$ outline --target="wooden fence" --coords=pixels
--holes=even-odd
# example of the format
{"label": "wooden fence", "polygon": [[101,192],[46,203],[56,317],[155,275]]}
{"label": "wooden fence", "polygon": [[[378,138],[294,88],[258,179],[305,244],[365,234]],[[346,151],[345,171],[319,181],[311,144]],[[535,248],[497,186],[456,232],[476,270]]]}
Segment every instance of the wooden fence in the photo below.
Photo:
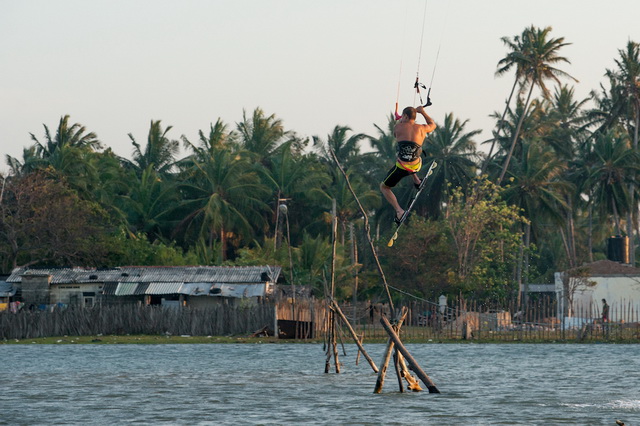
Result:
{"label": "wooden fence", "polygon": [[[157,306],[107,305],[84,308],[71,306],[63,309],[56,308],[43,311],[0,312],[0,339],[20,339],[57,336],[147,334],[198,335],[202,336],[249,335],[259,330],[268,328],[272,331],[277,318],[281,334],[285,327],[293,327],[287,337],[303,339],[321,339],[326,335],[327,304],[321,300],[298,300],[295,306],[283,300],[276,303],[267,303],[244,307],[221,305],[204,308],[170,308]],[[443,340],[520,341],[577,341],[581,342],[596,341],[640,342],[640,310],[637,305],[628,301],[611,301],[609,316],[613,321],[603,322],[599,305],[574,309],[570,316],[559,315],[556,301],[550,298],[544,298],[530,303],[527,309],[519,309],[513,304],[503,307],[482,305],[472,302],[457,301],[441,308],[437,303],[417,302],[398,303],[395,307],[406,306],[409,312],[402,329],[402,339],[427,342]],[[386,340],[388,336],[380,323],[380,316],[389,314],[384,304],[372,305],[363,303],[358,305],[342,304],[341,308],[358,335],[370,340]],[[344,342],[350,342],[346,328],[341,328]]]}
{"label": "wooden fence", "polygon": [[[638,304],[623,300],[611,303],[609,316],[613,321],[603,322],[601,308],[596,305],[575,308],[570,316],[559,314],[556,299],[543,297],[531,303],[525,308],[519,308],[513,303],[503,307],[482,305],[475,302],[462,302],[458,300],[441,308],[437,302],[410,302],[403,304],[410,310],[402,329],[402,338],[420,341],[459,340],[552,342],[557,341],[613,341],[640,342],[640,309]],[[376,305],[360,304],[354,309],[353,305],[343,304],[341,308],[359,335],[363,335],[367,339],[386,339],[388,336],[380,323],[380,315],[388,313],[385,305]],[[404,305],[401,303],[396,305],[397,310]]]}
{"label": "wooden fence", "polygon": [[163,334],[182,335],[217,336],[250,334],[266,326],[273,326],[275,311],[272,304],[259,304],[247,307],[221,305],[195,309],[185,308],[170,308],[158,306],[120,305],[106,305],[87,308],[70,306],[62,309],[56,308],[40,311],[22,310],[16,313],[0,312],[0,339],[18,339],[59,336],[144,334],[155,335]]}
{"label": "wooden fence", "polygon": [[296,300],[294,304],[290,299],[282,299],[276,303],[276,313],[281,337],[300,339],[312,339],[323,336],[326,332],[327,328],[327,305],[325,301],[315,299],[305,298]]}

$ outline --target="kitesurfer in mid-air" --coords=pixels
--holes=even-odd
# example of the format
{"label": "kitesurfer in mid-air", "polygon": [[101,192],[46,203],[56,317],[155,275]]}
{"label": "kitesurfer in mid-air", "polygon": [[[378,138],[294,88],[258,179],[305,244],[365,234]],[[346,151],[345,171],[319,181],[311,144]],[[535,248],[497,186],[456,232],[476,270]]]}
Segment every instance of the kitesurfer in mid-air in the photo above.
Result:
{"label": "kitesurfer in mid-air", "polygon": [[[422,165],[421,161],[422,145],[427,134],[434,131],[436,127],[434,120],[427,114],[423,106],[415,108],[406,106],[393,132],[397,142],[397,156],[395,164],[389,171],[382,183],[380,185],[380,190],[387,201],[391,204],[395,211],[394,221],[399,224],[405,211],[400,206],[395,195],[392,190],[402,178],[410,175],[417,189],[422,181],[416,176]],[[419,124],[415,122],[417,113],[421,114],[426,119],[426,124]]]}

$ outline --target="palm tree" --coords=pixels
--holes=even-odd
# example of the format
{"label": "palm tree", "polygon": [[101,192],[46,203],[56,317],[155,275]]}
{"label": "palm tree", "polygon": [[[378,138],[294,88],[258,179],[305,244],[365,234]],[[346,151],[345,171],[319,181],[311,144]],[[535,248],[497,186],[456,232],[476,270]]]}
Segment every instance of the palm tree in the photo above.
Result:
{"label": "palm tree", "polygon": [[[349,126],[334,126],[334,128],[331,133],[327,135],[326,142],[317,136],[312,137],[317,151],[325,163],[333,165],[333,158],[330,153],[331,149],[335,153],[336,157],[345,170],[354,167],[358,167],[362,165],[362,159],[360,153],[360,142],[367,136],[363,134],[353,134],[349,136],[347,134],[353,130]],[[363,171],[360,167],[358,171]]]}
{"label": "palm tree", "polygon": [[[580,154],[581,147],[587,147],[581,142],[589,137],[587,131],[588,119],[583,109],[589,98],[580,101],[574,100],[574,90],[564,85],[556,88],[552,99],[546,106],[548,107],[543,127],[542,141],[553,149],[558,157],[570,165],[561,179],[567,180],[575,186],[576,190],[564,195],[569,209],[566,213],[565,227],[566,235],[562,233],[564,247],[568,257],[568,264],[570,268],[579,266],[576,238],[575,225],[580,217],[581,207],[586,205],[582,196],[590,190],[584,186],[585,178],[583,164],[587,157]],[[589,247],[588,254],[591,259],[591,234],[589,230],[588,235]]]}
{"label": "palm tree", "polygon": [[[274,208],[275,214],[274,223],[279,227],[280,216],[278,207],[280,200],[285,200],[289,211],[288,218],[291,222],[292,228],[299,231],[303,223],[311,221],[319,214],[318,206],[323,204],[329,197],[324,190],[331,182],[331,178],[325,167],[321,165],[313,155],[294,155],[294,141],[288,141],[279,147],[272,156],[271,161],[263,174],[265,181],[272,189],[275,196],[275,204]],[[277,244],[277,235],[274,235],[274,244]],[[293,231],[293,235],[299,235],[299,232]]]}
{"label": "palm tree", "polygon": [[267,117],[261,108],[256,108],[249,119],[243,110],[243,121],[237,124],[237,128],[240,135],[240,146],[245,150],[256,155],[260,162],[266,162],[271,155],[281,142],[286,133],[283,126],[282,121],[273,114]]}
{"label": "palm tree", "polygon": [[35,162],[33,158],[25,158],[24,166],[40,168],[50,166],[68,178],[69,184],[75,189],[81,192],[87,198],[96,178],[96,171],[89,157],[103,147],[94,132],[87,132],[85,127],[77,123],[69,125],[69,114],[60,119],[55,135],[52,135],[48,127],[44,124],[45,136],[42,142],[32,133],[30,135],[35,144],[35,154],[40,160]]}
{"label": "palm tree", "polygon": [[[570,44],[564,42],[564,38],[547,39],[552,27],[541,29],[531,26],[523,31],[520,39],[520,43],[513,46],[522,50],[511,52],[511,56],[518,59],[517,66],[520,70],[516,72],[516,80],[520,81],[521,92],[529,88],[524,104],[525,113],[520,116],[524,117],[529,106],[534,87],[538,87],[541,91],[544,98],[549,98],[550,94],[545,82],[550,79],[560,84],[559,76],[575,79],[565,72],[553,66],[561,62],[570,63],[566,58],[558,55],[559,49]],[[501,183],[505,175],[515,147],[522,123],[520,120],[513,134],[510,148],[502,168],[497,184]]]}
{"label": "palm tree", "polygon": [[526,68],[526,61],[521,53],[524,49],[520,35],[515,35],[512,41],[509,37],[502,37],[501,40],[511,51],[506,56],[498,62],[498,68],[494,75],[498,77],[508,72],[515,67],[515,71],[516,75],[509,95],[505,103],[505,108],[500,118],[497,122],[497,127],[493,132],[493,136],[491,140],[491,146],[480,171],[481,175],[485,173],[493,155],[493,151],[498,140],[506,115],[510,108],[512,98],[518,85],[523,83],[524,79],[524,71]]}
{"label": "palm tree", "polygon": [[65,115],[60,119],[55,136],[52,136],[48,127],[44,124],[45,132],[45,139],[42,143],[37,139],[33,133],[30,133],[32,139],[36,145],[38,153],[42,158],[48,158],[52,156],[57,152],[69,147],[83,148],[87,148],[94,151],[102,148],[102,144],[97,138],[96,134],[92,132],[86,134],[86,128],[78,123],[69,125],[70,115]]}
{"label": "palm tree", "polygon": [[616,232],[621,234],[620,215],[627,213],[630,208],[630,200],[629,185],[633,184],[637,172],[640,168],[640,156],[636,150],[632,150],[630,141],[626,133],[613,129],[605,133],[596,136],[593,152],[593,157],[586,182],[588,186],[592,188],[594,205],[598,208],[601,218],[613,216]]}
{"label": "palm tree", "polygon": [[[335,156],[347,174],[354,190],[364,205],[368,204],[370,208],[379,204],[380,196],[378,190],[372,190],[370,185],[366,184],[367,169],[364,167],[365,163],[360,153],[360,141],[367,137],[363,134],[357,134],[347,135],[352,130],[347,126],[334,126],[334,128],[325,141],[317,136],[313,136],[314,144],[322,162],[326,167],[328,173],[332,178],[332,183],[325,189],[330,199],[336,199],[337,211],[337,219],[341,229],[341,240],[343,244],[349,221],[359,217],[360,212],[344,178],[335,164],[331,152],[335,153]],[[330,205],[326,205],[327,210]]]}
{"label": "palm tree", "polygon": [[550,128],[549,134],[545,136],[544,140],[551,146],[560,157],[566,160],[570,160],[575,157],[578,141],[584,139],[580,136],[585,133],[588,121],[587,117],[583,112],[584,107],[590,99],[588,98],[578,101],[574,99],[574,89],[564,85],[556,87],[547,116],[547,121],[546,125]]}
{"label": "palm tree", "polygon": [[468,120],[462,122],[454,117],[452,113],[447,113],[445,117],[444,125],[437,127],[435,131],[428,136],[428,141],[422,146],[428,162],[435,160],[438,164],[433,174],[427,182],[425,189],[429,197],[421,204],[427,206],[426,210],[434,217],[439,216],[442,203],[448,199],[450,195],[448,187],[461,187],[464,192],[467,186],[475,176],[476,162],[478,156],[473,138],[480,133],[481,130],[465,131]]}
{"label": "palm tree", "polygon": [[6,163],[9,167],[12,175],[19,176],[28,174],[36,170],[40,167],[46,165],[46,162],[41,159],[37,154],[36,149],[36,145],[33,145],[27,148],[23,148],[22,160],[6,154]]}
{"label": "palm tree", "polygon": [[[344,245],[348,227],[350,222],[361,217],[361,213],[356,201],[348,187],[347,182],[342,174],[334,167],[331,172],[333,179],[333,183],[326,190],[327,195],[332,199],[336,199],[336,217],[341,231],[340,236],[340,243]],[[366,210],[370,210],[379,206],[381,201],[381,193],[376,189],[372,189],[370,185],[363,179],[362,175],[358,173],[353,169],[347,169],[346,173],[352,188],[363,206]]]}
{"label": "palm tree", "polygon": [[222,147],[226,147],[230,149],[239,149],[237,142],[237,134],[233,131],[228,131],[228,126],[219,117],[214,125],[211,123],[209,133],[205,134],[201,129],[199,132],[198,144],[191,143],[184,135],[181,137],[185,147],[191,150],[200,161],[211,157],[216,151]]}
{"label": "palm tree", "polygon": [[147,138],[147,143],[144,150],[131,133],[128,134],[134,147],[132,161],[127,160],[123,160],[124,164],[134,168],[140,174],[149,167],[161,174],[169,173],[174,165],[176,156],[179,151],[179,142],[168,138],[167,133],[172,129],[172,125],[162,130],[161,120],[151,120],[150,127]]}
{"label": "palm tree", "polygon": [[[618,70],[615,72],[608,70],[607,74],[614,76],[617,83],[616,91],[619,93],[619,98],[622,102],[625,114],[621,117],[627,129],[632,140],[632,146],[635,151],[638,147],[638,135],[640,124],[640,44],[629,41],[625,50],[619,50],[620,58],[615,60]],[[629,252],[631,264],[635,264],[635,242],[633,238],[634,222],[637,227],[637,210],[635,198],[636,188],[635,182],[631,182],[629,187],[630,201],[630,206],[627,219],[627,233],[630,238]]]}
{"label": "palm tree", "polygon": [[[563,174],[567,167],[565,162],[558,158],[554,151],[540,140],[522,143],[522,154],[514,164],[511,170],[510,183],[504,191],[504,197],[507,202],[522,209],[523,215],[530,220],[524,224],[524,247],[528,253],[532,235],[534,241],[539,240],[544,230],[549,224],[563,234],[563,241],[567,240],[563,227],[569,210],[566,198],[574,190],[573,185],[565,179]],[[527,277],[528,257],[524,263],[525,278]],[[568,250],[566,255],[570,258]]]}
{"label": "palm tree", "polygon": [[[517,142],[512,153],[512,157],[519,157],[522,153],[522,141],[530,141],[544,136],[546,131],[547,115],[546,104],[544,100],[534,99],[526,110],[521,98],[519,98],[513,110],[510,108],[507,112],[505,119],[498,125],[503,129],[502,134],[497,137],[497,141],[499,148],[491,160],[487,171],[488,177],[497,177],[501,172],[512,144],[511,143],[520,122],[520,130],[517,136]],[[492,117],[497,117],[497,112]]]}
{"label": "palm tree", "polygon": [[269,188],[260,182],[256,169],[247,156],[222,147],[214,150],[209,158],[202,162],[193,158],[191,167],[187,176],[188,180],[182,187],[186,197],[182,207],[187,213],[178,228],[186,233],[194,232],[197,239],[204,239],[209,247],[213,247],[215,241],[219,240],[221,244],[221,259],[226,259],[228,240],[232,236],[249,242],[255,230],[265,225],[264,214],[270,210],[264,200],[268,198]]}
{"label": "palm tree", "polygon": [[176,208],[179,201],[179,194],[174,183],[162,179],[157,171],[153,167],[152,163],[143,170],[139,179],[135,178],[129,188],[129,193],[121,197],[122,210],[127,216],[127,223],[132,234],[143,232],[147,235],[148,239],[152,242],[158,239],[166,238],[170,232],[171,212]]}
{"label": "palm tree", "polygon": [[372,152],[362,154],[363,158],[369,166],[368,171],[371,182],[381,182],[384,178],[388,170],[392,165],[396,157],[396,139],[394,135],[396,120],[392,112],[387,118],[387,127],[384,129],[376,124],[373,124],[377,131],[377,136],[366,135],[366,137],[369,141],[370,145],[373,150]]}

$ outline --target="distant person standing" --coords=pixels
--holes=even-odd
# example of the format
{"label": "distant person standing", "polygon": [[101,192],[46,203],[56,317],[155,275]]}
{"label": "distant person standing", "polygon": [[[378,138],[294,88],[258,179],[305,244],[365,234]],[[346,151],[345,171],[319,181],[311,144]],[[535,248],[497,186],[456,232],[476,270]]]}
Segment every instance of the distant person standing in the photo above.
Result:
{"label": "distant person standing", "polygon": [[603,303],[602,310],[602,325],[605,337],[608,337],[609,333],[609,306],[606,301],[603,297],[602,302]]}
{"label": "distant person standing", "polygon": [[603,305],[602,310],[602,320],[603,324],[609,322],[609,306],[606,301],[607,300],[603,298],[602,301]]}

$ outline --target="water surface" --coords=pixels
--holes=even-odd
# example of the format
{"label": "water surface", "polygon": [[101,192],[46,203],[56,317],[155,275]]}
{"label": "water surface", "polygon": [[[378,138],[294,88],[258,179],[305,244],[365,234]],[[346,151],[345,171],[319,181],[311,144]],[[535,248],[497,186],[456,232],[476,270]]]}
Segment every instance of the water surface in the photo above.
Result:
{"label": "water surface", "polygon": [[[301,424],[452,424],[459,425],[502,424],[544,425],[557,424],[612,425],[619,418],[629,425],[640,424],[640,363],[637,345],[519,344],[407,344],[408,349],[439,388],[442,394],[416,393],[399,393],[395,373],[391,367],[382,394],[373,395],[376,376],[363,358],[355,365],[356,349],[354,345],[346,345],[347,357],[341,353],[342,374],[324,374],[324,351],[319,344],[179,344],[171,345],[0,345],[5,378],[0,395],[1,424]],[[365,346],[376,363],[380,362],[385,345],[373,344]]]}

